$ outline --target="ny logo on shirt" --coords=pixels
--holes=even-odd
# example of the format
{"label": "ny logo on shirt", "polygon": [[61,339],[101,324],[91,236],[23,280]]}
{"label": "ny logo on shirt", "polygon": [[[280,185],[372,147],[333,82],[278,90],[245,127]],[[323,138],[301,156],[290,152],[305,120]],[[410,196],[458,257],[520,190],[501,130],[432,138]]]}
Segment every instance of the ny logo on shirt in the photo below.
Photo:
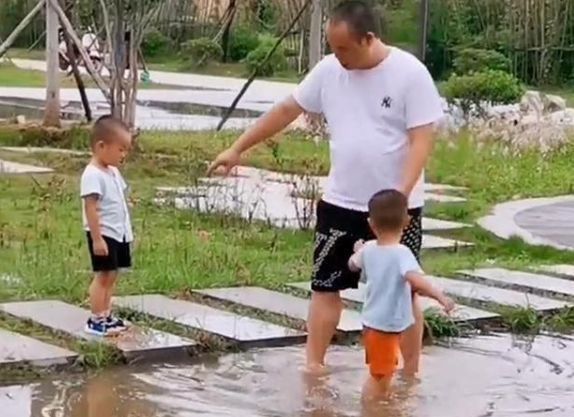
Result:
{"label": "ny logo on shirt", "polygon": [[391,108],[392,100],[393,99],[389,96],[386,96],[382,99],[381,103],[381,107],[389,109]]}

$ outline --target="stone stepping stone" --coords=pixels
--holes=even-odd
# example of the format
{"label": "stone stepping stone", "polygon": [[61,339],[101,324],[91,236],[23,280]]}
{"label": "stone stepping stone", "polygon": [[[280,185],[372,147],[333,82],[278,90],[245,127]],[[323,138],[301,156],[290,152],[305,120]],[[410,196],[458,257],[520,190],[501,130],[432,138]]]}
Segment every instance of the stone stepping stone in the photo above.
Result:
{"label": "stone stepping stone", "polygon": [[451,296],[461,298],[471,303],[474,301],[480,304],[487,303],[494,303],[499,305],[524,308],[533,308],[539,311],[553,311],[558,310],[567,306],[565,302],[542,297],[532,294],[494,287],[488,286],[473,282],[430,276],[427,278],[436,286]]}
{"label": "stone stepping stone", "polygon": [[467,202],[466,198],[455,196],[440,194],[424,192],[426,193],[424,195],[425,201],[431,201],[439,203],[458,203]]}
{"label": "stone stepping stone", "polygon": [[[226,288],[208,289],[196,291],[197,293],[221,300],[285,316],[302,321],[306,321],[310,302],[310,300],[258,287],[239,287],[235,288]],[[337,329],[342,332],[349,333],[360,332],[362,329],[362,325],[359,312],[353,310],[345,309],[343,311],[341,319]]]}
{"label": "stone stepping stone", "polygon": [[459,241],[426,234],[423,234],[422,241],[422,249],[430,250],[449,249],[474,246],[474,244],[469,242]]}
{"label": "stone stepping stone", "polygon": [[162,295],[152,294],[148,295],[119,297],[115,301],[117,305],[152,316],[213,334],[238,343],[243,346],[274,346],[299,343],[305,341],[305,334],[299,331],[252,318],[191,302],[169,298]]}
{"label": "stone stepping stone", "polygon": [[2,417],[32,417],[33,387],[32,385],[13,385],[11,386],[6,386],[0,387],[0,410],[2,410]]}
{"label": "stone stepping stone", "polygon": [[554,275],[567,279],[574,280],[574,265],[562,264],[558,265],[547,265],[530,268],[534,271],[548,273]]}
{"label": "stone stepping stone", "polygon": [[[455,322],[462,322],[471,321],[475,322],[491,320],[499,317],[499,315],[495,313],[489,312],[459,304],[457,304],[457,309],[450,315]],[[348,289],[340,292],[342,300],[350,301],[354,303],[362,304],[365,296],[366,285],[360,281],[358,289]],[[426,297],[420,297],[423,308],[425,311],[430,309],[437,308],[441,311],[443,310],[436,301]],[[300,282],[287,284],[288,286],[302,290],[310,291],[310,282],[306,281],[307,282]]]}
{"label": "stone stepping stone", "polygon": [[2,160],[0,160],[0,175],[5,174],[33,174],[50,173],[54,171],[49,168],[35,166],[13,162]]}
{"label": "stone stepping stone", "polygon": [[30,337],[2,329],[0,329],[0,366],[5,365],[21,365],[28,364],[38,367],[47,367],[67,364],[73,361],[78,355],[71,351],[34,339]]}
{"label": "stone stepping stone", "polygon": [[471,279],[485,282],[499,287],[516,289],[531,292],[539,295],[574,299],[574,282],[572,281],[540,274],[509,270],[501,268],[487,268],[483,269],[460,271]]}
{"label": "stone stepping stone", "polygon": [[460,229],[470,227],[470,225],[462,223],[431,218],[423,217],[422,221],[423,231],[442,231]]}
{"label": "stone stepping stone", "polygon": [[424,186],[425,191],[464,191],[469,190],[465,187],[456,186],[445,184],[425,183]]}
{"label": "stone stepping stone", "polygon": [[46,147],[14,147],[6,146],[0,148],[2,150],[17,153],[23,153],[27,154],[38,153],[52,153],[82,156],[90,155],[89,152],[67,149],[54,148]]}
{"label": "stone stepping stone", "polygon": [[198,344],[194,341],[157,330],[133,326],[127,331],[118,336],[102,338],[85,333],[84,328],[86,321],[90,316],[90,312],[79,307],[55,300],[19,302],[0,304],[0,310],[16,317],[38,323],[55,331],[59,331],[80,339],[88,341],[102,341],[116,347],[128,361],[148,357],[155,357],[163,355],[169,357],[175,354],[183,354]]}

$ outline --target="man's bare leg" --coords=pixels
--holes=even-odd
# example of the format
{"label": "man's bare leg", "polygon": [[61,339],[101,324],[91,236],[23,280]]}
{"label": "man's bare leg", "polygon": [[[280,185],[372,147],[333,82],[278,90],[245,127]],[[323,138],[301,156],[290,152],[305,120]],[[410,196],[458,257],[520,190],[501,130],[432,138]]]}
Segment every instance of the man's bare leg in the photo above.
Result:
{"label": "man's bare leg", "polygon": [[328,348],[335,333],[336,328],[339,322],[342,309],[342,302],[338,292],[313,292],[308,315],[307,326],[308,337],[307,335],[306,353],[307,371],[313,373],[322,372],[324,368],[324,358]]}
{"label": "man's bare leg", "polygon": [[416,376],[419,370],[420,356],[421,356],[424,327],[424,315],[417,295],[413,294],[413,314],[416,322],[401,335],[401,351],[404,363],[402,374],[407,378],[411,378]]}

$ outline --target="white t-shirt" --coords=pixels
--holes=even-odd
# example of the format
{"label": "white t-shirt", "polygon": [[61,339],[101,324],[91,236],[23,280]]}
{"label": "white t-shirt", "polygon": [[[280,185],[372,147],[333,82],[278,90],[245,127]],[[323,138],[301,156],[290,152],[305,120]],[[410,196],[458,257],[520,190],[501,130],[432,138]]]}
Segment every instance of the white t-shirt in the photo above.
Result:
{"label": "white t-shirt", "polygon": [[133,242],[133,234],[129,210],[126,198],[128,187],[119,170],[115,167],[110,166],[106,171],[92,164],[88,164],[81,177],[81,189],[83,221],[84,229],[89,232],[88,224],[85,212],[85,202],[84,198],[91,195],[97,195],[99,199],[98,211],[102,236],[103,235],[119,242]]}
{"label": "white t-shirt", "polygon": [[[294,98],[305,111],[312,113],[323,113],[326,119],[330,136],[330,149],[331,167],[323,197],[326,202],[345,208],[367,212],[367,203],[372,195],[382,189],[396,189],[402,185],[405,162],[409,145],[408,134],[409,129],[437,122],[443,117],[442,103],[433,79],[423,63],[409,53],[397,48],[391,48],[391,52],[383,62],[370,70],[345,70],[334,55],[328,55],[311,71],[293,93]],[[418,208],[424,206],[424,172],[409,196],[409,208]]]}

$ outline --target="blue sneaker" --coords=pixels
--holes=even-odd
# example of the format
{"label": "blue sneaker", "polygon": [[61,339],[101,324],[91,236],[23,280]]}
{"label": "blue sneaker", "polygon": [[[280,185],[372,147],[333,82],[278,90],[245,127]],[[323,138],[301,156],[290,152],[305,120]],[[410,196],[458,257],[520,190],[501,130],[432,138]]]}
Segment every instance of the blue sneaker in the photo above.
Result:
{"label": "blue sneaker", "polygon": [[95,319],[90,317],[87,321],[85,328],[85,332],[92,335],[103,337],[107,336],[109,334],[108,327],[103,319]]}
{"label": "blue sneaker", "polygon": [[105,320],[105,324],[108,329],[108,331],[118,332],[122,332],[127,330],[128,329],[128,325],[125,321],[120,318],[110,315]]}

